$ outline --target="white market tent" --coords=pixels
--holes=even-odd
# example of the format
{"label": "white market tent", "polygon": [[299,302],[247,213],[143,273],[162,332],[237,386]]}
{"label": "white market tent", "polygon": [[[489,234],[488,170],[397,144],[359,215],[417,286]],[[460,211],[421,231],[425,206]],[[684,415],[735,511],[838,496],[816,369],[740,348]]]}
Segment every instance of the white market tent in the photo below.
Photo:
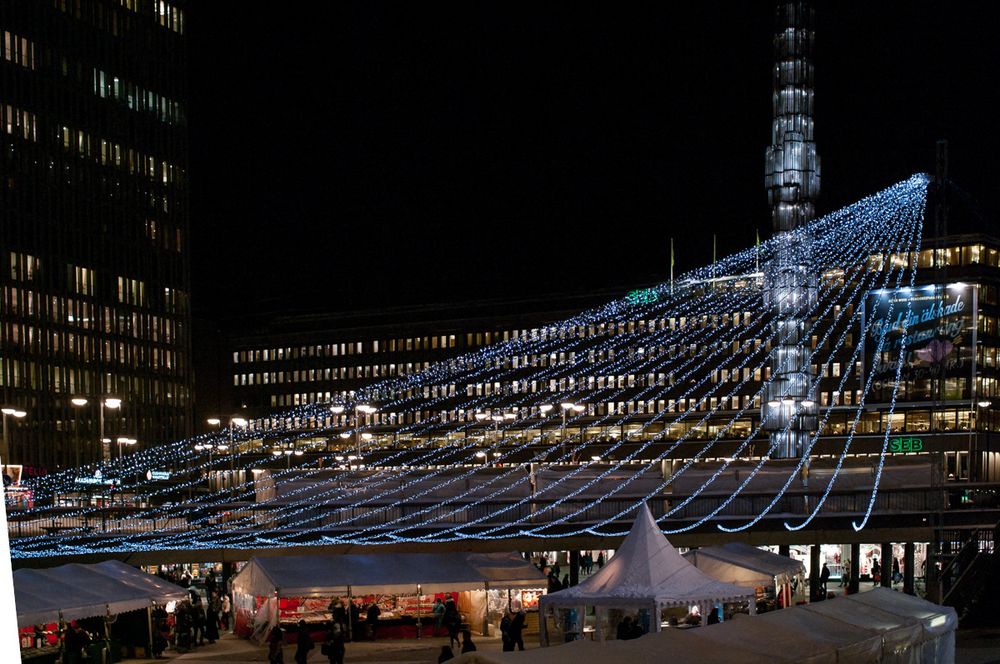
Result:
{"label": "white market tent", "polygon": [[352,596],[374,594],[407,595],[444,592],[483,591],[490,589],[544,588],[547,582],[545,576],[535,567],[516,553],[472,553],[453,552],[432,554],[418,553],[399,553],[279,556],[255,557],[233,578],[234,601],[238,610],[254,611],[256,597],[269,598],[253,615],[253,634],[261,639],[278,620],[277,598],[293,598]]}
{"label": "white market tent", "polygon": [[282,597],[316,597],[355,594],[413,594],[419,590],[425,594],[453,591],[481,590],[486,587],[501,588],[540,588],[546,586],[546,579],[540,571],[516,553],[407,553],[401,554],[386,553],[382,554],[314,555],[254,557],[233,579],[233,591],[265,598],[276,594]]}
{"label": "white market tent", "polygon": [[16,608],[19,627],[59,621],[60,616],[67,621],[149,608],[153,605],[182,600],[188,596],[185,589],[118,561],[106,561],[93,565],[71,564],[45,569],[18,569],[13,574]]}
{"label": "white market tent", "polygon": [[[705,617],[713,605],[721,603],[749,601],[753,612],[755,593],[753,589],[722,582],[708,576],[685,559],[662,534],[647,506],[643,504],[629,533],[617,552],[603,568],[580,584],[542,597],[540,601],[543,617],[555,609],[576,610],[577,620],[583,617],[584,607],[594,606],[596,610],[596,639],[604,639],[602,613],[609,609],[646,610],[652,612],[650,631],[660,631],[660,613],[663,608],[698,606]],[[541,625],[543,643],[547,643],[546,622],[543,618]],[[578,623],[577,635],[583,631]]]}
{"label": "white market tent", "polygon": [[958,625],[955,610],[887,589],[881,589],[751,617],[739,617],[721,624],[685,630],[669,629],[634,640],[601,642],[577,641],[566,645],[521,653],[470,653],[455,660],[456,664],[571,664],[584,661],[598,661],[604,664],[639,664],[668,661],[674,664],[727,664],[737,660],[742,664],[763,664],[773,662],[804,662],[810,664],[843,664],[847,662],[863,662],[869,664],[954,664],[954,631]]}
{"label": "white market tent", "polygon": [[685,558],[709,576],[724,582],[755,587],[788,584],[797,574],[804,574],[805,568],[802,562],[742,543],[734,542],[719,546],[706,547],[692,550],[684,554]]}

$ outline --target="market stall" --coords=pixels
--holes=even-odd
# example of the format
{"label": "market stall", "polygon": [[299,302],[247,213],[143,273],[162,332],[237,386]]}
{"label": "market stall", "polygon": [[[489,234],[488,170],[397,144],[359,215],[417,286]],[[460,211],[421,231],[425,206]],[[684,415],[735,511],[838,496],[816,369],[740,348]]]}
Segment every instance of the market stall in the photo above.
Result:
{"label": "market stall", "polygon": [[[22,647],[37,647],[40,640],[51,647],[58,643],[59,623],[94,618],[115,622],[119,616],[141,611],[137,621],[149,623],[152,606],[185,599],[187,594],[184,589],[118,561],[107,561],[93,565],[73,564],[44,569],[18,569],[13,574],[18,625],[21,629]],[[136,645],[147,645],[152,632],[137,635]]]}
{"label": "market stall", "polygon": [[352,629],[372,603],[379,607],[377,627],[380,638],[409,638],[444,632],[435,623],[432,609],[435,599],[453,600],[470,629],[485,630],[488,619],[490,591],[502,591],[493,598],[516,598],[528,609],[546,583],[542,573],[516,553],[455,553],[429,554],[314,555],[255,557],[232,579],[237,634],[261,640],[275,624],[291,625],[303,619],[322,630],[325,622],[332,619],[331,603],[357,607],[350,617]]}
{"label": "market stall", "polygon": [[734,542],[719,546],[706,547],[692,550],[683,555],[686,559],[711,577],[723,582],[752,587],[757,591],[758,609],[762,602],[775,602],[780,609],[792,605],[792,581],[804,573],[805,568],[802,563],[789,557],[776,554],[742,543]]}
{"label": "market stall", "polygon": [[[647,506],[642,505],[632,528],[614,557],[601,569],[579,585],[546,595],[540,601],[542,616],[540,635],[542,644],[566,641],[589,637],[600,641],[615,637],[626,617],[633,630],[629,637],[635,636],[636,626],[643,632],[659,631],[670,610],[704,619],[715,609],[724,615],[745,606],[750,613],[755,613],[755,591],[751,588],[717,581],[701,571],[683,557],[662,534]],[[588,621],[588,611],[593,619]]]}

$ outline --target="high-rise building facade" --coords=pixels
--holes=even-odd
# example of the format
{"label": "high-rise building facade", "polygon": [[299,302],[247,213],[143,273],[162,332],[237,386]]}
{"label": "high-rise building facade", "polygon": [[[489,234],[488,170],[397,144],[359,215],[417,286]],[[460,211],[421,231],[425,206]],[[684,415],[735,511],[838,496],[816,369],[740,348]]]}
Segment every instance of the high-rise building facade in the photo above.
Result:
{"label": "high-rise building facade", "polygon": [[175,0],[0,0],[0,347],[0,400],[6,409],[4,461],[43,471],[117,454],[127,445],[149,445],[181,437],[189,432],[191,403],[186,97],[185,3]]}

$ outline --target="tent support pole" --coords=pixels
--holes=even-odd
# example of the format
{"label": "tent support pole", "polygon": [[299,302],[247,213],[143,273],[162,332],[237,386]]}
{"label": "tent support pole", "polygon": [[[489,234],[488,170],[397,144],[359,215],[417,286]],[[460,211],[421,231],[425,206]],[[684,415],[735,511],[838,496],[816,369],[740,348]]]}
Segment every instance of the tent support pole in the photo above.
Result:
{"label": "tent support pole", "polygon": [[604,641],[604,636],[603,632],[602,623],[601,608],[595,605],[595,641],[601,642]]}
{"label": "tent support pole", "polygon": [[489,582],[484,580],[484,606],[483,611],[482,634],[484,636],[489,636],[488,625],[489,627]]}
{"label": "tent support pole", "polygon": [[352,590],[350,585],[347,586],[348,604],[348,636],[349,640],[354,641],[353,628],[354,628],[353,621],[354,609],[353,603]]}
{"label": "tent support pole", "polygon": [[661,632],[661,609],[659,603],[654,603],[653,609],[653,613],[651,619],[653,623],[653,632]]}
{"label": "tent support pole", "polygon": [[148,636],[148,643],[147,656],[151,658],[153,655],[152,648],[153,650],[153,631],[152,610],[151,606],[147,608],[147,614]]}

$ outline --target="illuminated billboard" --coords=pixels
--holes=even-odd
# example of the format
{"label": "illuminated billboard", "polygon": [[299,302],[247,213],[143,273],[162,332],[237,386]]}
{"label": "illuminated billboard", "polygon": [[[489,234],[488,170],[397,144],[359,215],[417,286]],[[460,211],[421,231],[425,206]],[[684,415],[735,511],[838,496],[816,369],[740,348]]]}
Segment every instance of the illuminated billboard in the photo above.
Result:
{"label": "illuminated billboard", "polygon": [[[865,322],[870,324],[864,342],[864,369],[872,374],[872,391],[868,400],[871,404],[890,401],[896,376],[901,344],[905,343],[898,398],[910,401],[968,399],[974,362],[976,293],[973,286],[965,284],[950,284],[898,289],[883,289],[869,293],[865,308]],[[880,337],[884,332],[886,336],[880,352],[876,354]]]}

